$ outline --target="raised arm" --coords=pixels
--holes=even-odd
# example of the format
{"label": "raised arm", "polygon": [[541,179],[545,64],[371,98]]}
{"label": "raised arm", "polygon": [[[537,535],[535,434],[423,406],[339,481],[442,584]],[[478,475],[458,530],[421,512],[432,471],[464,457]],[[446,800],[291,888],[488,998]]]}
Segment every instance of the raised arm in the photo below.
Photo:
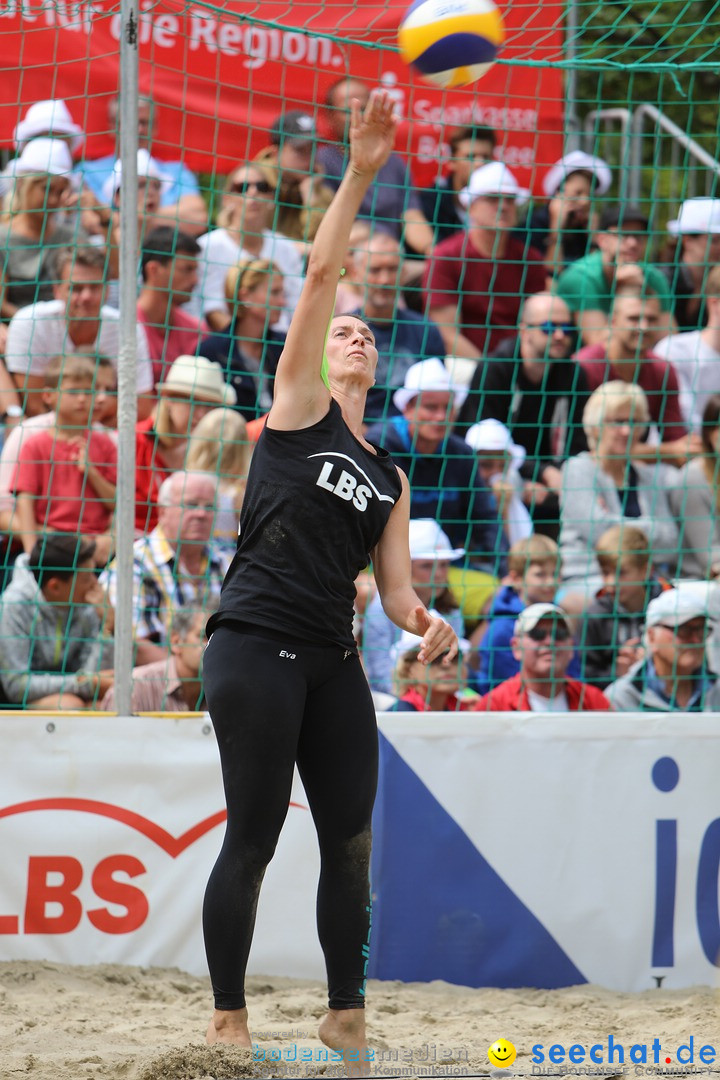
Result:
{"label": "raised arm", "polygon": [[388,158],[394,145],[396,124],[393,114],[393,102],[383,93],[372,94],[362,115],[356,101],[352,101],[352,115],[350,135],[350,161],[340,186],[324,216],[313,242],[302,292],[290,326],[276,373],[274,402],[269,418],[270,427],[291,428],[307,426],[319,420],[327,410],[329,393],[321,378],[321,366],[327,329],[335,306],[336,292],[352,226],[368,188],[378,170]]}

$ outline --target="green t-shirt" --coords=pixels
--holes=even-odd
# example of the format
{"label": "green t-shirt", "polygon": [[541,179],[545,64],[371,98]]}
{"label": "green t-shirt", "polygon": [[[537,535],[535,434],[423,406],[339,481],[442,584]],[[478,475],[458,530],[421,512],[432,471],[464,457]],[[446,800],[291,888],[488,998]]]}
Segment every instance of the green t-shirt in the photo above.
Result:
{"label": "green t-shirt", "polygon": [[[580,259],[567,268],[560,276],[557,282],[556,292],[568,305],[573,312],[581,312],[591,310],[600,310],[606,313],[610,313],[613,297],[612,283],[608,283],[602,268],[602,252],[596,251]],[[669,311],[672,307],[672,296],[667,278],[656,266],[644,265],[645,282],[648,290],[658,296],[662,310]]]}

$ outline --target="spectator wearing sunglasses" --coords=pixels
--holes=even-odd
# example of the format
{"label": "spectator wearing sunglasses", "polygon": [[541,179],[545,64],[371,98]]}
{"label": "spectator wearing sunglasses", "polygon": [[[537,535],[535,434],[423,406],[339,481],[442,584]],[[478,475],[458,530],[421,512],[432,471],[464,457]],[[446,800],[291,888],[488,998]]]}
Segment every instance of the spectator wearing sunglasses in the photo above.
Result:
{"label": "spectator wearing sunglasses", "polygon": [[513,653],[520,666],[519,672],[492,690],[471,707],[471,711],[521,711],[544,712],[590,711],[611,711],[612,707],[603,693],[596,688],[566,676],[574,649],[571,625],[563,609],[553,604],[537,603],[525,608],[516,621],[512,644]]}
{"label": "spectator wearing sunglasses", "polygon": [[540,292],[528,298],[522,307],[518,334],[497,348],[488,361],[478,365],[472,378],[467,398],[459,413],[457,429],[463,436],[473,424],[486,419],[495,419],[507,427],[514,443],[525,449],[526,458],[519,471],[524,482],[523,499],[533,519],[535,530],[557,539],[562,465],[567,458],[588,449],[582,423],[583,410],[588,397],[587,381],[581,368],[569,358],[575,346],[576,333],[570,312],[564,301],[548,292]]}
{"label": "spectator wearing sunglasses", "polygon": [[284,277],[285,305],[275,327],[278,331],[285,332],[298,301],[303,281],[302,261],[293,241],[271,228],[275,212],[274,189],[258,165],[239,165],[228,175],[217,220],[217,228],[200,237],[199,281],[193,297],[191,309],[198,317],[202,316],[215,333],[223,332],[229,327],[232,317],[226,296],[226,278],[228,270],[247,259],[270,260]]}
{"label": "spectator wearing sunglasses", "polygon": [[606,693],[617,711],[687,712],[716,711],[720,709],[720,685],[715,674],[706,667],[706,644],[711,628],[707,610],[707,599],[689,585],[663,592],[649,603],[645,619],[645,657],[637,663],[623,676],[608,687]]}
{"label": "spectator wearing sunglasses", "polygon": [[272,185],[276,203],[275,227],[284,235],[294,240],[301,255],[306,256],[323,216],[333,198],[335,188],[326,183],[316,164],[317,134],[314,118],[303,110],[291,110],[276,118],[271,125],[270,144],[256,155],[254,162],[262,168],[265,177]]}

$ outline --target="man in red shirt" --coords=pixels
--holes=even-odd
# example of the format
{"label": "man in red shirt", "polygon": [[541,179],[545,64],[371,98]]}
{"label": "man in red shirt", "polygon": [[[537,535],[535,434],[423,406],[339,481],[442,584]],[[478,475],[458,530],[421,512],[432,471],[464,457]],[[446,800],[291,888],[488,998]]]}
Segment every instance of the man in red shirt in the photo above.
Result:
{"label": "man in red shirt", "polygon": [[542,255],[533,248],[526,249],[512,234],[517,222],[517,205],[525,201],[528,193],[519,187],[513,174],[501,162],[491,162],[474,171],[467,186],[458,198],[467,211],[467,230],[453,235],[436,246],[430,255],[423,280],[429,318],[438,325],[445,342],[447,354],[477,359],[496,347],[501,340],[516,333],[521,302],[526,296],[546,289],[546,277]]}
{"label": "man in red shirt", "polygon": [[518,616],[511,644],[514,656],[521,664],[520,672],[497,686],[471,707],[469,711],[522,711],[545,712],[587,711],[612,711],[612,706],[599,689],[566,676],[566,672],[574,651],[571,626],[564,611],[555,605],[546,603],[528,605]]}
{"label": "man in red shirt", "polygon": [[585,373],[591,393],[603,383],[618,380],[639,385],[647,396],[651,420],[656,429],[660,445],[648,446],[640,444],[635,456],[645,460],[657,460],[658,456],[671,463],[682,465],[692,454],[701,452],[700,438],[689,439],[680,406],[678,378],[671,363],[656,356],[646,346],[646,337],[661,320],[660,299],[630,288],[618,290],[611,311],[607,344],[594,344],[583,347],[574,355]]}
{"label": "man in red shirt", "polygon": [[206,323],[183,310],[181,306],[189,301],[198,279],[197,257],[201,248],[192,236],[169,226],[162,226],[149,231],[144,240],[141,262],[143,285],[138,297],[137,310],[138,323],[144,327],[152,362],[155,387],[162,382],[172,363],[181,355],[196,355],[200,340],[210,332]]}

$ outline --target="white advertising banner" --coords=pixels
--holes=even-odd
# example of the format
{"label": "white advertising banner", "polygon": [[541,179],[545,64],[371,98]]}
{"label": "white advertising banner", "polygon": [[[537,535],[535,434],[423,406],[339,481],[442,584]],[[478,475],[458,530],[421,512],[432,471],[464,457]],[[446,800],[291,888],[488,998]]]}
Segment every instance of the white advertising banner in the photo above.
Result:
{"label": "white advertising banner", "polygon": [[[478,717],[407,713],[381,716],[381,777],[374,824],[372,977],[410,980],[444,979],[469,985],[554,987],[587,981],[622,991],[716,983],[720,958],[719,868],[720,864],[720,717],[599,715]],[[0,958],[174,966],[197,974],[206,971],[199,918],[205,882],[223,840],[224,804],[218,755],[206,718],[40,716],[27,713],[3,715],[3,754],[0,763]],[[323,965],[314,927],[318,855],[313,825],[301,785],[296,782],[280,844],[263,886],[250,968],[251,972],[322,978]]]}

